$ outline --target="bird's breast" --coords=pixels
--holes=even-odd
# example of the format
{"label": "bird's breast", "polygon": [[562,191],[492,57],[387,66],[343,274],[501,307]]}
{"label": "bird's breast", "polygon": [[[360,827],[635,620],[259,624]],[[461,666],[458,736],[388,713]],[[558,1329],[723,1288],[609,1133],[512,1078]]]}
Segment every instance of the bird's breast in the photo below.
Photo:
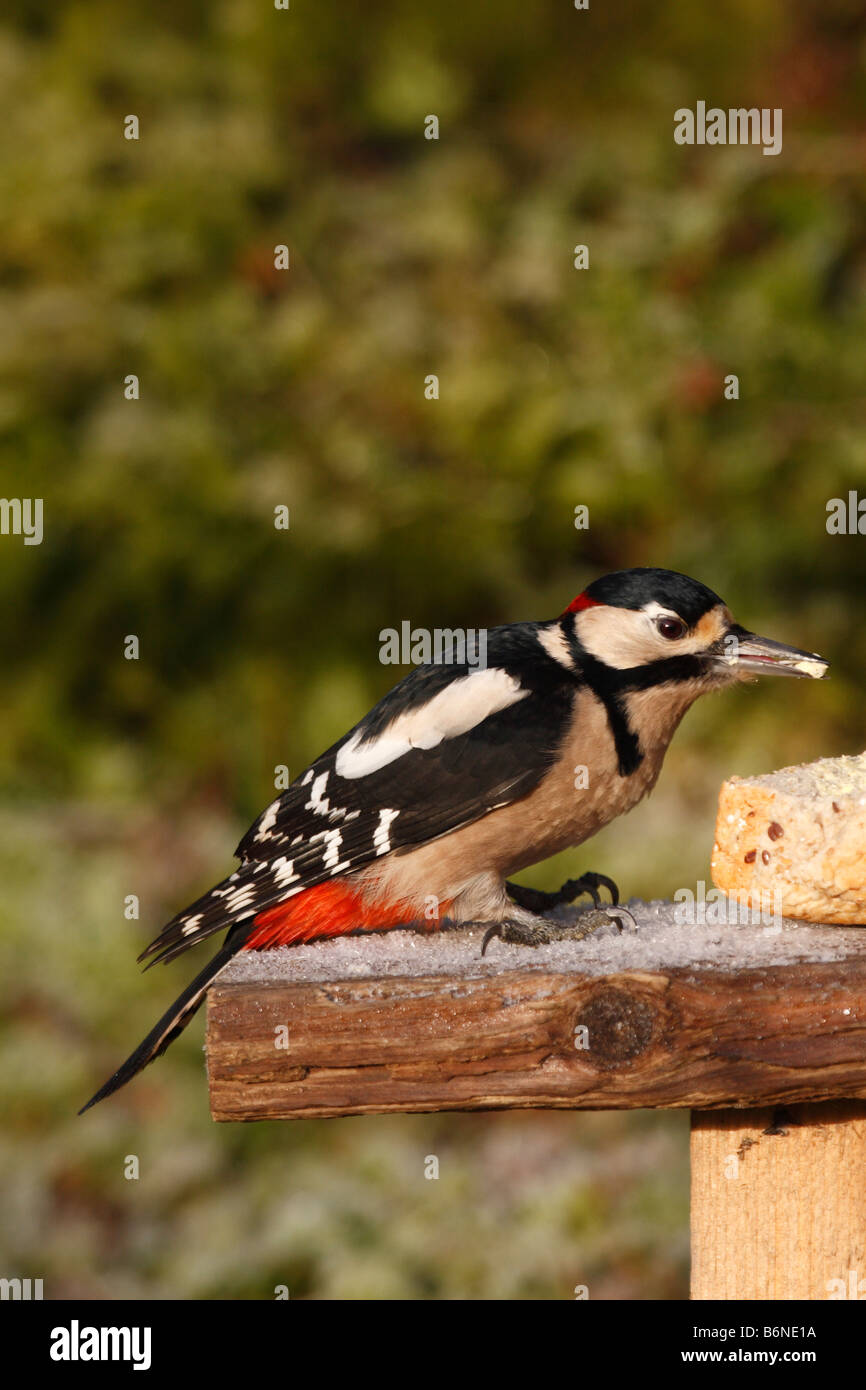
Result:
{"label": "bird's breast", "polygon": [[563,850],[581,844],[609,822],[632,808],[655,785],[668,744],[688,702],[646,699],[647,692],[641,692],[628,714],[641,742],[641,757],[636,769],[627,777],[621,776],[616,746],[603,702],[584,687],[576,695],[571,720],[555,763],[533,792],[423,846],[379,861],[364,876],[382,896],[421,901],[428,895],[443,900],[456,899],[479,874],[506,877]]}

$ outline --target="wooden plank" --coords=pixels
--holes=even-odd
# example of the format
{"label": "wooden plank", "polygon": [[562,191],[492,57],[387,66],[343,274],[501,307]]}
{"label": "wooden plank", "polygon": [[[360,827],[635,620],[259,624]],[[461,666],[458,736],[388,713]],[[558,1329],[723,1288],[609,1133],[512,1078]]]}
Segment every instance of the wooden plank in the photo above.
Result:
{"label": "wooden plank", "polygon": [[756,1300],[816,1300],[866,1298],[866,1105],[861,1101],[832,1101],[748,1112],[731,1110],[698,1112],[692,1116],[692,1295],[693,1299]]}
{"label": "wooden plank", "polygon": [[[809,929],[806,959],[733,968],[710,963],[598,972],[545,964],[543,953],[526,952],[526,967],[514,969],[515,947],[455,974],[379,973],[363,979],[274,977],[273,961],[245,961],[247,978],[222,977],[209,992],[207,1049],[212,1113],[216,1120],[247,1120],[411,1111],[517,1108],[591,1108],[763,1106],[837,1097],[866,1097],[866,934],[857,929]],[[610,943],[611,960],[637,949],[623,937]],[[779,955],[791,955],[791,934],[779,939]],[[743,927],[738,929],[745,956],[752,960]]]}

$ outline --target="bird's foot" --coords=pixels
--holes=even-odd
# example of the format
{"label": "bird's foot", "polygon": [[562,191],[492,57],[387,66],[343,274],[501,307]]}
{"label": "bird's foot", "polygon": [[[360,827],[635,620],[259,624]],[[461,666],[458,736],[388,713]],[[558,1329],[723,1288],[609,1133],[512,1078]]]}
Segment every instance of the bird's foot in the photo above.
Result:
{"label": "bird's foot", "polygon": [[616,906],[619,902],[619,891],[615,882],[607,876],[589,871],[574,879],[568,880],[558,891],[551,893],[508,882],[506,888],[511,898],[519,907],[542,916],[558,906],[571,903],[578,897],[585,893],[590,896],[596,909],[600,908],[599,888],[605,887],[610,894],[612,905]]}
{"label": "bird's foot", "polygon": [[575,922],[550,921],[541,919],[534,923],[515,918],[508,918],[489,927],[483,939],[481,953],[483,957],[491,940],[498,938],[504,942],[534,947],[562,940],[582,940],[612,921],[616,923],[619,931],[623,931],[623,919],[627,919],[633,928],[637,929],[637,923],[629,910],[618,905],[614,907],[586,909]]}

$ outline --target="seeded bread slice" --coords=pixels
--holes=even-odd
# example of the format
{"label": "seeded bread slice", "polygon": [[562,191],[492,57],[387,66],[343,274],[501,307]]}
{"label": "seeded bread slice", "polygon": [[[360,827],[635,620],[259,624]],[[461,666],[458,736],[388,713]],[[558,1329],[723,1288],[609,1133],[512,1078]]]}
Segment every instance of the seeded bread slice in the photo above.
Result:
{"label": "seeded bread slice", "polygon": [[728,779],[721,788],[711,867],[713,883],[735,899],[757,908],[772,906],[777,889],[783,915],[808,921],[843,925],[866,924],[866,755],[820,760],[814,764],[788,768],[761,777]]}

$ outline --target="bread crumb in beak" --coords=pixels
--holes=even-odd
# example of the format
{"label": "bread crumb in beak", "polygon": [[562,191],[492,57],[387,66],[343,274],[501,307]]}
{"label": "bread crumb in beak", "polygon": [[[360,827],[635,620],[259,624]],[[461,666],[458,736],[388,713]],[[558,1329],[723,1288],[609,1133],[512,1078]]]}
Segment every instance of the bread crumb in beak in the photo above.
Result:
{"label": "bread crumb in beak", "polygon": [[815,658],[804,658],[792,663],[793,668],[808,676],[817,679],[823,678],[826,674],[828,667],[828,663],[817,657]]}

